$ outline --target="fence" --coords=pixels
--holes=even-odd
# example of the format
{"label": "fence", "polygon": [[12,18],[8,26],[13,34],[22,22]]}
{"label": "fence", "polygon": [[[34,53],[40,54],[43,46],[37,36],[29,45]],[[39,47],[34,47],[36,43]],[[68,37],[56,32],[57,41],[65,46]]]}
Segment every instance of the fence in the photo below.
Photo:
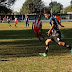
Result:
{"label": "fence", "polygon": [[[61,21],[64,22],[72,22],[72,14],[60,14],[62,15],[59,14],[57,15],[61,17]],[[14,19],[14,15],[5,15],[0,15],[0,23],[2,19],[3,21],[4,16],[6,18],[4,19],[8,18],[6,17],[9,16],[9,17],[11,20],[11,22],[15,22],[13,21]],[[39,17],[37,16],[39,15],[28,15],[30,22],[31,22]],[[20,22],[24,22],[25,15],[16,15],[16,16]],[[43,16],[45,15],[41,15],[41,19],[43,22],[47,22],[48,20]],[[6,23],[6,20],[5,19],[5,21]]]}

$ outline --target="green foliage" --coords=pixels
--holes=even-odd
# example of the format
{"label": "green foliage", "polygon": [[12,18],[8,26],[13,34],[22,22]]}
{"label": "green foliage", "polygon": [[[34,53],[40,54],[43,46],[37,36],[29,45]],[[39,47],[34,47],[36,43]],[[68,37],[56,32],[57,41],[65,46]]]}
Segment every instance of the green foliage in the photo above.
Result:
{"label": "green foliage", "polygon": [[0,6],[0,13],[3,14],[11,13],[12,11],[12,10],[4,6]]}
{"label": "green foliage", "polygon": [[49,4],[49,7],[44,6],[43,2],[40,0],[29,0],[31,1],[27,0],[26,1],[23,5],[20,11],[20,14],[35,13],[39,14],[41,9],[41,13],[44,13],[44,7],[46,11],[51,10],[52,7],[53,9],[53,14],[56,13],[54,14],[59,13],[60,13],[60,11],[63,7],[63,5],[59,3],[58,3],[55,1]]}
{"label": "green foliage", "polygon": [[55,1],[51,3],[50,2],[49,7],[52,8],[52,13],[55,14],[60,13],[60,11],[63,7],[63,5],[59,3],[58,3]]}
{"label": "green foliage", "polygon": [[0,6],[3,5],[3,6],[7,5],[11,6],[9,5],[15,4],[13,3],[17,0],[0,0]]}
{"label": "green foliage", "polygon": [[72,8],[71,5],[65,8],[65,13],[70,12],[72,12]]}
{"label": "green foliage", "polygon": [[14,2],[17,0],[0,0],[0,14],[5,14],[13,12],[12,11],[9,7],[14,4]]}
{"label": "green foliage", "polygon": [[34,13],[40,13],[40,8],[41,10],[44,6],[43,2],[40,0],[26,0],[22,7],[20,11],[20,15],[21,14]]}

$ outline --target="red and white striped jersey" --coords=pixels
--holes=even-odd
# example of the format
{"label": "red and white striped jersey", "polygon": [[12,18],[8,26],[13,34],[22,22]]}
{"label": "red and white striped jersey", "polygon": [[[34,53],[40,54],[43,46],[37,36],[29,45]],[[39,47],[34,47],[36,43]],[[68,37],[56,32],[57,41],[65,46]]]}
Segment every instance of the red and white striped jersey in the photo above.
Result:
{"label": "red and white striped jersey", "polygon": [[16,19],[15,17],[15,22],[18,21],[17,17]]}
{"label": "red and white striped jersey", "polygon": [[41,28],[42,26],[42,21],[39,21],[37,18],[33,23],[35,28]]}

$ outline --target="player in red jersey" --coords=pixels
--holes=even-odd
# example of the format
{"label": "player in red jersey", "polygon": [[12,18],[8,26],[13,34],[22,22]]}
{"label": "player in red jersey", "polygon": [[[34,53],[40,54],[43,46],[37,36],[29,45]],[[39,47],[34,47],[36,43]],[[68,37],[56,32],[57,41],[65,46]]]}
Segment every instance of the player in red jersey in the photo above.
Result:
{"label": "player in red jersey", "polygon": [[2,21],[2,24],[5,20],[5,16]]}
{"label": "player in red jersey", "polygon": [[44,37],[41,33],[42,27],[42,21],[40,21],[41,17],[37,17],[39,18],[35,20],[32,25],[32,30],[33,28],[33,24],[34,26],[34,32],[40,41],[41,41],[40,35],[44,40]]}
{"label": "player in red jersey", "polygon": [[18,23],[18,20],[16,16],[14,16],[15,20],[14,26],[16,27],[14,28],[17,28],[16,24]]}
{"label": "player in red jersey", "polygon": [[60,19],[61,19],[60,16],[55,16],[56,19],[58,23],[61,27],[65,27],[61,24]]}

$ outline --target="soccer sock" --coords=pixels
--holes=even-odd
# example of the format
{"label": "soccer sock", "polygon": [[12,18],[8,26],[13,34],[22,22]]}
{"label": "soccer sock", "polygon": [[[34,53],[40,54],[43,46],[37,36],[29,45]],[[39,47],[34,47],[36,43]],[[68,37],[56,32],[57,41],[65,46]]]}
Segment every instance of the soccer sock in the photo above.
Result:
{"label": "soccer sock", "polygon": [[28,26],[29,28],[29,23]]}
{"label": "soccer sock", "polygon": [[71,46],[65,43],[65,47],[69,48],[71,51]]}
{"label": "soccer sock", "polygon": [[26,22],[26,26],[27,28],[27,24]]}
{"label": "soccer sock", "polygon": [[45,53],[47,54],[49,49],[49,45],[46,45],[46,48]]}
{"label": "soccer sock", "polygon": [[41,37],[45,37],[41,34],[40,35]]}
{"label": "soccer sock", "polygon": [[11,25],[8,26],[11,27]]}
{"label": "soccer sock", "polygon": [[15,23],[15,27],[16,29],[16,25]]}
{"label": "soccer sock", "polygon": [[43,38],[44,40],[44,36],[42,34],[38,34]]}
{"label": "soccer sock", "polygon": [[37,36],[41,42],[41,40],[39,36],[38,34]]}

